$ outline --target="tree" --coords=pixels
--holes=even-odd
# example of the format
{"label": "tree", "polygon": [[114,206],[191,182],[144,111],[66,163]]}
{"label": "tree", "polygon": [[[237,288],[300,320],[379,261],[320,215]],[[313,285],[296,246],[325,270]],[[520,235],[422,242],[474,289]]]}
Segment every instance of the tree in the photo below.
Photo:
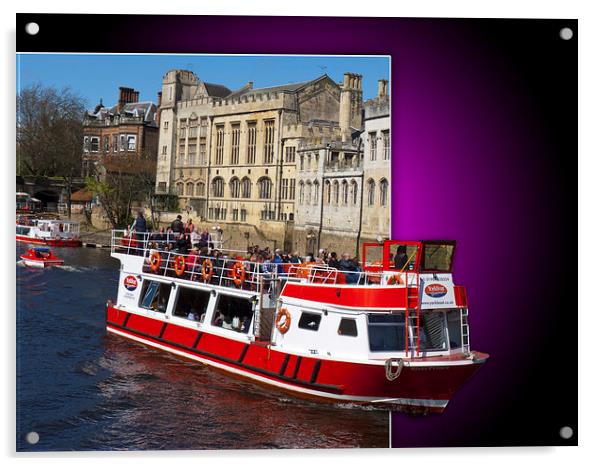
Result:
{"label": "tree", "polygon": [[115,156],[105,156],[98,164],[94,176],[86,178],[86,187],[97,196],[106,217],[114,229],[124,227],[132,222],[131,210],[135,202],[148,202],[154,190],[156,161],[150,153],[144,152],[141,156],[134,154]]}
{"label": "tree", "polygon": [[67,88],[59,89],[35,84],[21,90],[17,96],[17,171],[19,175],[28,174],[43,178],[58,177],[63,179],[67,193],[67,208],[69,216],[71,215],[71,197],[73,182],[81,173],[81,163],[83,132],[82,119],[85,109],[84,100]]}

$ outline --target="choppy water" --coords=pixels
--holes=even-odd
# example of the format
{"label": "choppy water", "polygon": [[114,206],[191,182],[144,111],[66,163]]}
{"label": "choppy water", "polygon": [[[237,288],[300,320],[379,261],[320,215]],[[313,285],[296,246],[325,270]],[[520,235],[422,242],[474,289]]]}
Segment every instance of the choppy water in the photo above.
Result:
{"label": "choppy water", "polygon": [[[215,370],[105,332],[104,321],[105,300],[116,296],[119,264],[106,250],[79,248],[56,249],[57,256],[65,258],[65,267],[33,270],[19,263],[18,257],[27,247],[17,246],[17,447],[20,451],[65,450],[299,448],[388,447],[388,412],[309,402],[242,380],[232,378]],[[41,439],[32,446],[25,441],[26,433],[36,431]]]}

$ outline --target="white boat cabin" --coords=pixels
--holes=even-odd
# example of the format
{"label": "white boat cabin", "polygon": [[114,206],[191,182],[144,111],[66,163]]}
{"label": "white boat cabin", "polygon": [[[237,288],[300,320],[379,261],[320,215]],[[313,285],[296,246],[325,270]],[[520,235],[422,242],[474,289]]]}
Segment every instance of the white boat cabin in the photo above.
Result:
{"label": "white boat cabin", "polygon": [[[453,284],[452,267],[455,241],[428,241],[412,242],[392,241],[364,245],[361,270],[343,271],[319,265],[250,262],[238,252],[214,251],[213,256],[204,256],[173,248],[168,237],[165,244],[157,242],[155,233],[136,233],[128,238],[124,232],[114,231],[111,255],[121,261],[120,283],[116,307],[159,320],[245,342],[255,341],[292,354],[366,362],[394,358],[413,359],[470,352],[465,289]],[[234,271],[240,263],[245,271]]]}

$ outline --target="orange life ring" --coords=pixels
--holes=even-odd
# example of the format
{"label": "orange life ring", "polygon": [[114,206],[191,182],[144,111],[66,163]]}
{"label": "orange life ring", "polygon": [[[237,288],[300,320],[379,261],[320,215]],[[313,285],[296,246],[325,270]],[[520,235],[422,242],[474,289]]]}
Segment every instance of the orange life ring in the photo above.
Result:
{"label": "orange life ring", "polygon": [[213,275],[213,265],[212,261],[208,258],[203,261],[201,268],[201,275],[202,279],[206,282],[210,281]]}
{"label": "orange life ring", "polygon": [[387,282],[387,285],[393,285],[397,284],[400,285],[404,285],[404,281],[400,274],[395,274],[390,276]]}
{"label": "orange life ring", "polygon": [[231,276],[233,279],[233,281],[236,286],[240,286],[244,283],[246,275],[246,271],[242,262],[238,261],[234,264],[234,265],[231,271]]}
{"label": "orange life ring", "polygon": [[186,262],[184,256],[180,255],[177,255],[174,259],[174,269],[177,276],[181,276],[184,274],[186,267]]}
{"label": "orange life ring", "polygon": [[150,268],[153,272],[157,272],[159,269],[162,261],[160,253],[157,250],[150,255],[149,261],[150,263]]}
{"label": "orange life ring", "polygon": [[[286,308],[282,307],[278,312],[275,319],[275,325],[278,330],[281,334],[285,334],[289,330],[291,322],[291,317],[289,312]],[[282,323],[282,317],[285,317],[284,321]]]}

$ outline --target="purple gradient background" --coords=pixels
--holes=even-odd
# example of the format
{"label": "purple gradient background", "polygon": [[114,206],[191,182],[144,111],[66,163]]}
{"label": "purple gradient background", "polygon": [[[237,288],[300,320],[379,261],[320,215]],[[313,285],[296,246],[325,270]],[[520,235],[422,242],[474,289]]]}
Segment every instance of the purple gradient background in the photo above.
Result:
{"label": "purple gradient background", "polygon": [[[396,447],[576,444],[576,436],[568,442],[560,440],[557,429],[570,424],[576,432],[576,368],[571,354],[547,356],[545,350],[551,346],[576,344],[576,321],[565,319],[567,307],[577,301],[557,282],[543,276],[564,260],[575,266],[569,253],[576,248],[576,39],[561,42],[557,32],[567,24],[576,31],[576,21],[546,20],[454,20],[374,18],[178,17],[133,16],[89,17],[78,22],[75,16],[18,15],[17,28],[34,19],[42,24],[40,38],[19,35],[18,51],[334,54],[380,54],[392,56],[392,234],[397,239],[447,238],[458,240],[455,269],[455,281],[468,287],[472,348],[492,354],[489,362],[454,397],[443,415],[423,417],[393,414],[392,444]],[[76,41],[54,34],[43,36],[48,19],[84,40]],[[574,281],[569,268],[563,283]],[[120,33],[104,32],[106,23]]]}

